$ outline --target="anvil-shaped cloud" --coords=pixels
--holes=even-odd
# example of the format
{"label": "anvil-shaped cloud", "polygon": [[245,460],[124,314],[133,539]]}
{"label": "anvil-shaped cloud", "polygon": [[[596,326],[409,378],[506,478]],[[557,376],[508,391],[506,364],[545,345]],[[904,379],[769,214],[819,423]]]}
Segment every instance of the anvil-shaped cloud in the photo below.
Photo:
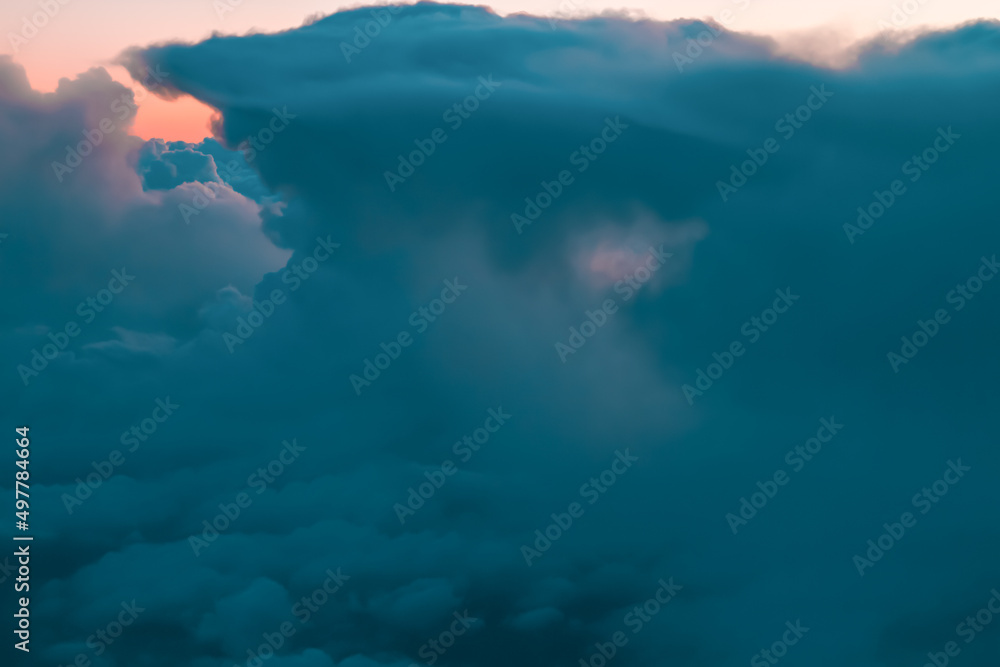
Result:
{"label": "anvil-shaped cloud", "polygon": [[[995,493],[996,317],[1000,283],[971,292],[969,278],[989,275],[1000,247],[994,171],[1000,144],[1000,27],[985,22],[923,37],[900,48],[873,42],[849,70],[823,69],[777,55],[770,43],[694,22],[662,23],[607,17],[557,22],[463,6],[423,5],[348,10],[281,34],[226,37],[133,50],[123,57],[133,74],[166,72],[153,93],[192,96],[218,109],[217,138],[197,144],[140,141],[113,131],[60,182],[52,167],[99,125],[122,88],[96,70],[42,97],[9,62],[0,64],[0,201],[7,213],[0,276],[19,285],[1,321],[11,413],[31,420],[38,439],[40,553],[47,554],[35,613],[46,660],[67,665],[79,652],[105,665],[251,666],[260,646],[287,621],[293,630],[266,665],[594,665],[622,631],[613,662],[620,665],[743,665],[799,621],[810,630],[788,652],[798,664],[911,665],[955,638],[955,624],[987,601],[1000,534],[988,517]],[[917,523],[860,577],[855,557],[908,510]],[[133,599],[146,610],[101,657],[86,640]],[[910,500],[959,458],[972,469],[925,514]],[[136,277],[88,324],[75,310],[124,265]],[[70,319],[83,331],[25,385],[20,372]],[[101,469],[113,449],[126,460],[80,504],[78,479]],[[299,608],[339,567],[350,579],[308,616]],[[822,421],[844,425],[818,454],[798,453]],[[971,665],[997,652],[996,633],[984,632],[961,658]],[[913,356],[904,345],[943,308],[949,317]],[[235,507],[242,492],[250,501],[216,538],[204,524]],[[683,586],[656,614],[641,606],[670,586]],[[752,513],[740,499],[776,491]],[[164,398],[180,406],[161,422]]]}

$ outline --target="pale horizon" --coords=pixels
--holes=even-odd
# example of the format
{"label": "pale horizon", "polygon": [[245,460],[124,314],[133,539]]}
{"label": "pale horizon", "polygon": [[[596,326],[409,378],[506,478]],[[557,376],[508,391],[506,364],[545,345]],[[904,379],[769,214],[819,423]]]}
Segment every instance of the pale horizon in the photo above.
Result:
{"label": "pale horizon", "polygon": [[[271,33],[295,28],[316,17],[371,3],[298,0],[268,4],[251,0],[190,0],[155,6],[106,0],[84,4],[69,0],[34,35],[21,43],[10,35],[24,34],[26,18],[38,14],[39,0],[11,0],[0,9],[0,24],[5,29],[2,52],[24,67],[33,89],[51,93],[63,78],[71,79],[93,67],[104,67],[115,80],[138,91],[138,86],[114,60],[126,49],[168,42],[195,43],[216,34],[241,35],[253,32]],[[817,64],[842,66],[858,44],[886,31],[892,39],[905,39],[930,30],[946,29],[980,19],[1000,19],[1000,7],[980,0],[959,0],[952,2],[878,0],[874,2],[853,1],[826,6],[806,5],[788,0],[715,0],[706,3],[690,0],[669,3],[635,0],[625,4],[603,0],[568,0],[533,2],[529,0],[499,0],[489,3],[454,3],[488,7],[501,16],[522,13],[555,18],[578,18],[612,12],[664,21],[691,19],[714,21],[733,31],[774,38],[784,52]],[[149,95],[143,99],[131,131],[142,139],[197,141],[210,136],[209,121],[214,111],[190,97],[167,101]]]}

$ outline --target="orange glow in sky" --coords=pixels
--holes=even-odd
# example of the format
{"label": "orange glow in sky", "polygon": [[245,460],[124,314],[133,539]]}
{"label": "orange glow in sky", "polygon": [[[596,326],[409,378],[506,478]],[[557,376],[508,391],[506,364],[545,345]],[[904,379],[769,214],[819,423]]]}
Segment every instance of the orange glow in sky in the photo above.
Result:
{"label": "orange glow in sky", "polygon": [[[94,66],[105,66],[115,80],[137,88],[123,68],[112,65],[117,55],[129,47],[173,41],[197,42],[214,33],[244,34],[252,30],[270,32],[297,27],[308,18],[363,4],[336,0],[173,0],[169,2],[135,2],[131,0],[52,0],[59,10],[51,17],[41,14],[39,0],[4,0],[0,5],[0,26],[3,30],[2,50],[25,68],[31,83],[37,90],[53,91],[61,77],[72,77]],[[718,18],[726,11],[732,18],[724,24],[731,30],[767,34],[775,37],[790,50],[809,57],[828,59],[831,53],[883,30],[908,31],[930,27],[948,27],[979,18],[1000,19],[1000,4],[993,0],[844,0],[823,3],[780,0],[497,0],[489,4],[501,15],[518,12],[569,17],[599,13],[611,9],[664,20],[680,18]],[[214,111],[190,98],[166,101],[147,94],[141,103],[132,133],[144,138],[196,141],[210,135],[209,123]]]}

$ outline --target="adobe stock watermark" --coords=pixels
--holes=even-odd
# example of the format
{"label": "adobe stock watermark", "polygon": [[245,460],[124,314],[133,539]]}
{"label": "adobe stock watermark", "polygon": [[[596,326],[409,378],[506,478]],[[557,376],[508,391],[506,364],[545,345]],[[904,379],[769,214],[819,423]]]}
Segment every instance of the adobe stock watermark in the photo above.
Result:
{"label": "adobe stock watermark", "polygon": [[[131,602],[120,602],[121,610],[114,619],[102,627],[95,629],[94,633],[87,637],[85,644],[87,648],[91,650],[95,658],[101,656],[113,645],[115,641],[123,635],[125,629],[133,625],[145,608],[138,606],[134,598]],[[79,652],[66,667],[90,667],[92,661],[86,652]]]}
{"label": "adobe stock watermark", "polygon": [[[577,352],[606,324],[610,316],[618,312],[619,306],[615,299],[609,298],[603,301],[600,307],[593,311],[584,310],[585,319],[577,326],[569,326],[569,336],[566,342],[556,341],[554,345],[556,353],[562,363],[566,363],[568,356]],[[658,249],[649,245],[647,257],[631,272],[615,283],[613,291],[623,295],[623,303],[630,301],[646,283],[651,280],[654,273],[660,269],[673,254],[665,252],[662,243]]]}
{"label": "adobe stock watermark", "polygon": [[[212,201],[217,197],[208,185],[196,181],[193,185],[198,189],[191,199],[190,203],[181,202],[177,205],[185,224],[190,224],[192,218],[198,215],[209,207]],[[211,197],[206,193],[212,193]]]}
{"label": "adobe stock watermark", "polygon": [[[738,166],[732,163],[728,181],[716,180],[716,186],[723,202],[727,202],[729,198],[741,188],[769,161],[770,157],[781,149],[781,143],[773,137],[768,137],[763,143],[761,148],[749,148],[746,152],[750,159],[744,161]],[[779,133],[785,141],[789,141],[812,118],[814,113],[821,109],[834,94],[826,90],[826,84],[821,84],[818,89],[815,85],[810,87],[810,94],[804,103],[791,112],[778,119],[774,126],[775,131]]]}
{"label": "adobe stock watermark", "polygon": [[[69,320],[58,330],[47,334],[49,342],[42,345],[41,349],[33,348],[30,353],[30,361],[18,365],[16,369],[24,386],[28,386],[32,379],[38,377],[59,354],[67,349],[71,339],[79,336],[82,331],[81,325],[75,320]],[[93,297],[89,297],[79,303],[75,311],[83,320],[84,326],[92,323],[115,299],[136,278],[127,272],[126,266],[119,270],[111,270],[107,287],[98,291]]]}
{"label": "adobe stock watermark", "polygon": [[[254,161],[258,154],[262,152],[275,140],[276,136],[285,130],[298,115],[288,112],[286,105],[280,110],[276,107],[271,108],[272,114],[268,122],[255,133],[248,136],[236,146],[236,150],[242,154],[246,165],[250,165]],[[191,219],[209,207],[211,199],[204,193],[208,190],[204,186],[193,195],[190,203],[178,203],[178,208],[186,224],[190,224]],[[227,163],[230,167],[235,164],[235,159]]]}
{"label": "adobe stock watermark", "polygon": [[[683,589],[682,585],[674,583],[672,576],[666,582],[662,578],[657,581],[659,586],[651,597],[640,604],[637,604],[623,616],[622,623],[631,630],[633,635],[637,634],[643,630],[650,621],[661,612],[672,599]],[[615,631],[607,642],[598,642],[594,643],[595,652],[586,659],[579,659],[579,667],[603,667],[617,655],[619,650],[628,644],[630,637],[623,631]]]}
{"label": "adobe stock watermark", "polygon": [[[853,245],[856,238],[870,229],[907,191],[907,187],[902,179],[894,179],[886,191],[873,190],[873,201],[866,206],[857,207],[858,216],[854,224],[844,223],[843,228],[849,242]],[[915,183],[937,162],[941,155],[949,150],[961,136],[953,131],[951,125],[946,129],[939,127],[937,131],[938,135],[929,146],[922,151],[919,155],[915,154],[900,166],[903,176],[909,176],[910,183]]]}
{"label": "adobe stock watermark", "polygon": [[[448,627],[436,636],[429,639],[418,649],[417,655],[424,660],[424,665],[433,665],[456,643],[457,639],[462,636],[470,629],[478,626],[480,620],[470,616],[467,608],[462,612],[453,612],[453,620]],[[410,667],[422,667],[416,663],[411,663]]]}
{"label": "adobe stock watermark", "polygon": [[[540,217],[543,211],[547,209],[564,194],[566,188],[575,183],[575,177],[570,169],[565,169],[560,171],[552,181],[543,180],[540,184],[540,190],[532,197],[525,197],[525,206],[521,213],[515,212],[511,214],[510,218],[518,235],[522,234],[524,227],[530,225]],[[568,161],[578,174],[582,174],[607,151],[610,145],[618,140],[629,125],[621,121],[620,116],[616,116],[614,120],[609,117],[604,118],[604,126],[597,135],[586,144],[580,146],[568,156]]]}
{"label": "adobe stock watermark", "polygon": [[[734,364],[736,359],[744,355],[747,349],[738,338],[730,344],[723,353],[713,353],[712,357],[715,361],[708,364],[705,371],[698,367],[694,386],[687,384],[683,385],[682,390],[690,405],[693,405],[695,397],[700,397],[714,385]],[[801,296],[790,293],[790,288],[775,290],[777,297],[770,308],[763,309],[759,317],[753,316],[741,326],[740,333],[748,338],[749,345],[755,343],[778,321],[779,316],[787,312]]]}
{"label": "adobe stock watermark", "polygon": [[74,146],[66,145],[66,155],[63,161],[52,161],[51,166],[58,182],[63,182],[64,178],[80,166],[86,157],[93,153],[94,149],[102,143],[106,137],[125,127],[125,121],[134,116],[138,108],[138,104],[148,97],[150,89],[158,88],[169,74],[161,71],[158,65],[151,69],[147,67],[145,76],[138,91],[124,93],[111,102],[109,109],[114,116],[109,115],[102,118],[96,126],[82,131],[83,139]]}
{"label": "adobe stock watermark", "polygon": [[[759,490],[751,494],[749,500],[745,496],[740,498],[738,514],[726,513],[725,518],[733,534],[737,534],[739,528],[744,526],[777,495],[780,488],[788,484],[791,478],[784,468],[779,468],[765,482],[757,481],[756,485]],[[828,444],[843,427],[832,415],[829,419],[822,418],[815,436],[808,439],[804,443],[787,452],[784,458],[786,464],[790,466],[793,473],[800,472],[822,449],[824,444]]]}
{"label": "adobe stock watermark", "polygon": [[[288,112],[286,105],[280,111],[276,106],[271,109],[272,115],[265,125],[259,129],[256,133],[249,135],[236,146],[236,150],[242,154],[246,165],[249,166],[256,158],[258,154],[262,152],[275,140],[276,136],[285,130],[298,115]],[[190,204],[180,203],[178,208],[186,224],[190,224],[191,218],[199,214],[210,205],[210,199],[205,193],[207,188],[203,187],[194,194]],[[229,166],[234,165],[235,159],[230,161]]]}
{"label": "adobe stock watermark", "polygon": [[554,31],[558,28],[556,21],[559,19],[572,20],[577,11],[590,4],[590,0],[561,0],[556,10],[548,20],[550,29]]}
{"label": "adobe stock watermark", "polygon": [[[193,184],[200,187],[192,197],[190,203],[179,203],[178,208],[186,224],[190,224],[192,218],[209,207],[211,199],[216,198],[216,193],[206,184],[197,181]],[[216,164],[216,172],[223,182],[213,184],[217,186],[225,185],[232,188],[234,184],[249,180],[253,175],[250,169],[236,158],[232,158],[226,164]]]}
{"label": "adobe stock watermark", "polygon": [[[231,355],[237,347],[246,342],[275,312],[276,308],[286,302],[288,296],[282,288],[274,288],[268,297],[261,301],[252,300],[251,310],[244,316],[237,317],[234,332],[224,332],[221,337]],[[290,286],[288,292],[295,292],[318,270],[321,264],[331,258],[341,244],[332,242],[330,234],[324,239],[318,236],[312,252],[299,262],[292,262],[281,276],[281,282]]]}
{"label": "adobe stock watermark", "polygon": [[750,663],[752,667],[768,667],[775,664],[787,654],[789,647],[796,645],[810,629],[801,625],[801,621],[797,619],[795,623],[786,620],[785,627],[787,628],[780,639],[772,643],[769,648],[761,650],[751,658]]}
{"label": "adobe stock watermark", "polygon": [[[390,192],[395,192],[397,187],[403,183],[436,152],[438,146],[446,142],[450,137],[443,128],[438,127],[431,131],[428,138],[414,140],[415,149],[406,155],[402,154],[397,155],[398,163],[394,171],[385,170],[383,174]],[[478,77],[479,84],[471,94],[447,108],[442,115],[442,119],[453,132],[461,128],[465,121],[471,118],[471,114],[479,109],[481,103],[489,99],[502,84],[493,80],[492,74]]]}
{"label": "adobe stock watermark", "polygon": [[[242,491],[235,495],[234,502],[218,504],[220,512],[213,517],[202,521],[204,528],[200,537],[195,535],[189,536],[189,543],[196,557],[213,543],[239,518],[243,511],[252,505],[254,498],[246,491]],[[287,468],[297,460],[306,447],[297,445],[297,438],[290,442],[286,440],[282,442],[283,447],[277,456],[266,465],[259,468],[246,479],[247,487],[254,490],[258,496],[263,493],[285,472]]]}
{"label": "adobe stock watermark", "polygon": [[[951,321],[951,315],[946,308],[938,308],[928,320],[917,319],[916,328],[910,336],[902,336],[899,352],[891,351],[886,355],[893,372],[898,373],[901,366],[910,362],[939,332],[941,327]],[[978,271],[946,294],[946,302],[952,305],[955,312],[961,311],[982,289],[985,283],[993,279],[1000,270],[995,253],[989,260],[983,255]]]}
{"label": "adobe stock watermark", "polygon": [[[109,453],[108,458],[99,462],[93,460],[91,464],[95,472],[89,473],[85,479],[76,478],[77,485],[72,495],[63,492],[61,499],[68,514],[72,515],[75,508],[82,505],[84,501],[90,498],[125,462],[126,458],[121,450],[115,449]],[[155,406],[150,415],[121,434],[120,441],[123,446],[128,446],[127,453],[133,453],[156,433],[160,425],[168,420],[181,406],[172,402],[169,396],[165,398],[157,398],[154,402]]]}
{"label": "adobe stock watermark", "polygon": [[216,171],[220,178],[228,184],[239,183],[248,180],[253,177],[253,172],[247,168],[247,166],[238,159],[234,157],[224,164],[220,164],[216,163]]}
{"label": "adobe stock watermark", "polygon": [[[706,23],[707,28],[698,33],[694,38],[688,38],[686,47],[683,53],[675,50],[672,57],[679,73],[683,73],[685,67],[691,64],[703,54],[705,50],[713,45],[717,38],[723,34],[723,30],[718,29],[712,23]],[[725,9],[715,18],[715,22],[722,26],[726,30],[731,30],[731,25],[735,22],[736,16],[731,9]],[[731,0],[741,12],[746,10],[751,4],[750,0]]]}
{"label": "adobe stock watermark", "polygon": [[242,153],[246,164],[252,163],[258,154],[262,152],[275,140],[276,136],[284,131],[290,125],[290,121],[299,115],[288,112],[286,105],[280,111],[276,106],[271,109],[272,114],[266,125],[262,127],[254,134],[248,135],[241,143],[237,145],[236,150]]}
{"label": "adobe stock watermark", "polygon": [[[580,502],[571,502],[564,513],[551,513],[552,523],[542,529],[537,529],[533,532],[536,538],[532,545],[525,544],[521,546],[520,551],[528,567],[532,566],[533,562],[549,551],[552,545],[564,535],[585,512],[585,508]],[[596,503],[639,458],[629,453],[629,448],[623,451],[617,450],[610,466],[581,486],[579,490],[580,497],[586,500],[589,505]]]}
{"label": "adobe stock watermark", "polygon": [[[964,640],[964,644],[969,644],[992,623],[995,616],[1000,614],[1000,592],[996,587],[990,590],[991,596],[983,607],[974,614],[968,616],[956,626],[955,633]],[[958,656],[962,649],[956,641],[948,641],[941,652],[927,652],[928,662],[922,667],[945,667],[950,663],[951,659]]]}
{"label": "adobe stock watermark", "polygon": [[213,0],[212,6],[219,20],[224,20],[226,15],[233,12],[243,4],[244,0]]}
{"label": "adobe stock watermark", "polygon": [[[412,345],[414,339],[408,330],[403,329],[388,343],[380,343],[381,352],[374,355],[374,362],[368,358],[364,358],[362,374],[351,374],[348,379],[357,396],[361,395],[362,388],[368,387],[401,356],[404,349]],[[412,312],[408,319],[410,326],[415,328],[415,334],[423,334],[468,287],[460,283],[457,276],[452,280],[445,280],[439,298],[432,299],[428,304]]]}
{"label": "adobe stock watermark", "polygon": [[[860,576],[864,577],[866,569],[870,568],[898,543],[905,534],[907,529],[913,528],[917,522],[917,518],[912,512],[904,512],[897,523],[883,523],[884,532],[873,540],[868,540],[864,556],[854,555],[852,561]],[[915,509],[919,509],[921,514],[927,514],[948,492],[952,486],[958,483],[972,467],[962,465],[960,458],[955,461],[949,460],[941,478],[924,488],[912,497],[911,503]]]}
{"label": "adobe stock watermark", "polygon": [[929,0],[904,0],[902,3],[893,5],[891,13],[887,19],[880,19],[877,24],[877,27],[883,30],[890,30],[894,28],[902,28],[914,17],[927,2]]}
{"label": "adobe stock watermark", "polygon": [[388,5],[384,7],[378,7],[371,9],[372,19],[361,25],[355,26],[352,44],[341,40],[339,47],[347,63],[350,64],[353,58],[358,55],[371,44],[373,39],[377,38],[392,21],[394,16],[403,10],[404,6]]}
{"label": "adobe stock watermark", "polygon": [[31,40],[54,19],[71,0],[40,0],[37,4],[40,10],[22,17],[20,31],[16,33],[12,31],[8,31],[8,39],[12,49],[16,54]]}
{"label": "adobe stock watermark", "polygon": [[[326,579],[308,595],[304,596],[291,608],[291,612],[299,622],[300,626],[304,626],[322,607],[326,605],[351,577],[342,573],[339,566],[336,571],[326,570]],[[298,632],[299,628],[289,621],[284,621],[272,632],[264,632],[261,636],[263,641],[255,648],[247,648],[246,655],[245,667],[258,667],[271,658]]]}
{"label": "adobe stock watermark", "polygon": [[[424,471],[424,475],[427,480],[414,487],[409,487],[405,505],[397,502],[392,507],[402,525],[431,499],[447,480],[457,472],[458,468],[452,459],[445,459],[437,469]],[[474,429],[471,435],[466,435],[454,443],[452,450],[462,463],[467,463],[490,439],[513,416],[504,412],[503,407],[487,409],[487,416],[482,426]]]}

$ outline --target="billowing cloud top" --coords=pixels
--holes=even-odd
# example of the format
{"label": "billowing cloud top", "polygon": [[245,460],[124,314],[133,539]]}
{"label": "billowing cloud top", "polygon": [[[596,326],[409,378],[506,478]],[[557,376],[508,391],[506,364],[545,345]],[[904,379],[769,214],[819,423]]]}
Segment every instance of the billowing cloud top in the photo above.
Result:
{"label": "billowing cloud top", "polygon": [[[829,70],[780,56],[770,42],[699,22],[660,23],[609,16],[577,21],[497,16],[482,8],[422,4],[348,10],[282,34],[230,37],[130,51],[123,62],[155,95],[192,95],[219,110],[215,138],[196,144],[130,138],[133,96],[98,69],[40,95],[11,62],[0,62],[0,199],[5,207],[0,274],[14,289],[2,319],[8,415],[31,424],[38,580],[31,580],[37,649],[50,664],[231,666],[560,665],[764,665],[783,657],[798,664],[915,665],[955,641],[965,665],[983,664],[1000,646],[993,628],[964,624],[992,598],[999,536],[991,511],[999,460],[994,441],[996,311],[1000,298],[994,164],[1000,144],[1000,26],[981,22],[899,44],[870,43],[849,69]],[[130,621],[118,638],[106,634],[119,617]]]}

